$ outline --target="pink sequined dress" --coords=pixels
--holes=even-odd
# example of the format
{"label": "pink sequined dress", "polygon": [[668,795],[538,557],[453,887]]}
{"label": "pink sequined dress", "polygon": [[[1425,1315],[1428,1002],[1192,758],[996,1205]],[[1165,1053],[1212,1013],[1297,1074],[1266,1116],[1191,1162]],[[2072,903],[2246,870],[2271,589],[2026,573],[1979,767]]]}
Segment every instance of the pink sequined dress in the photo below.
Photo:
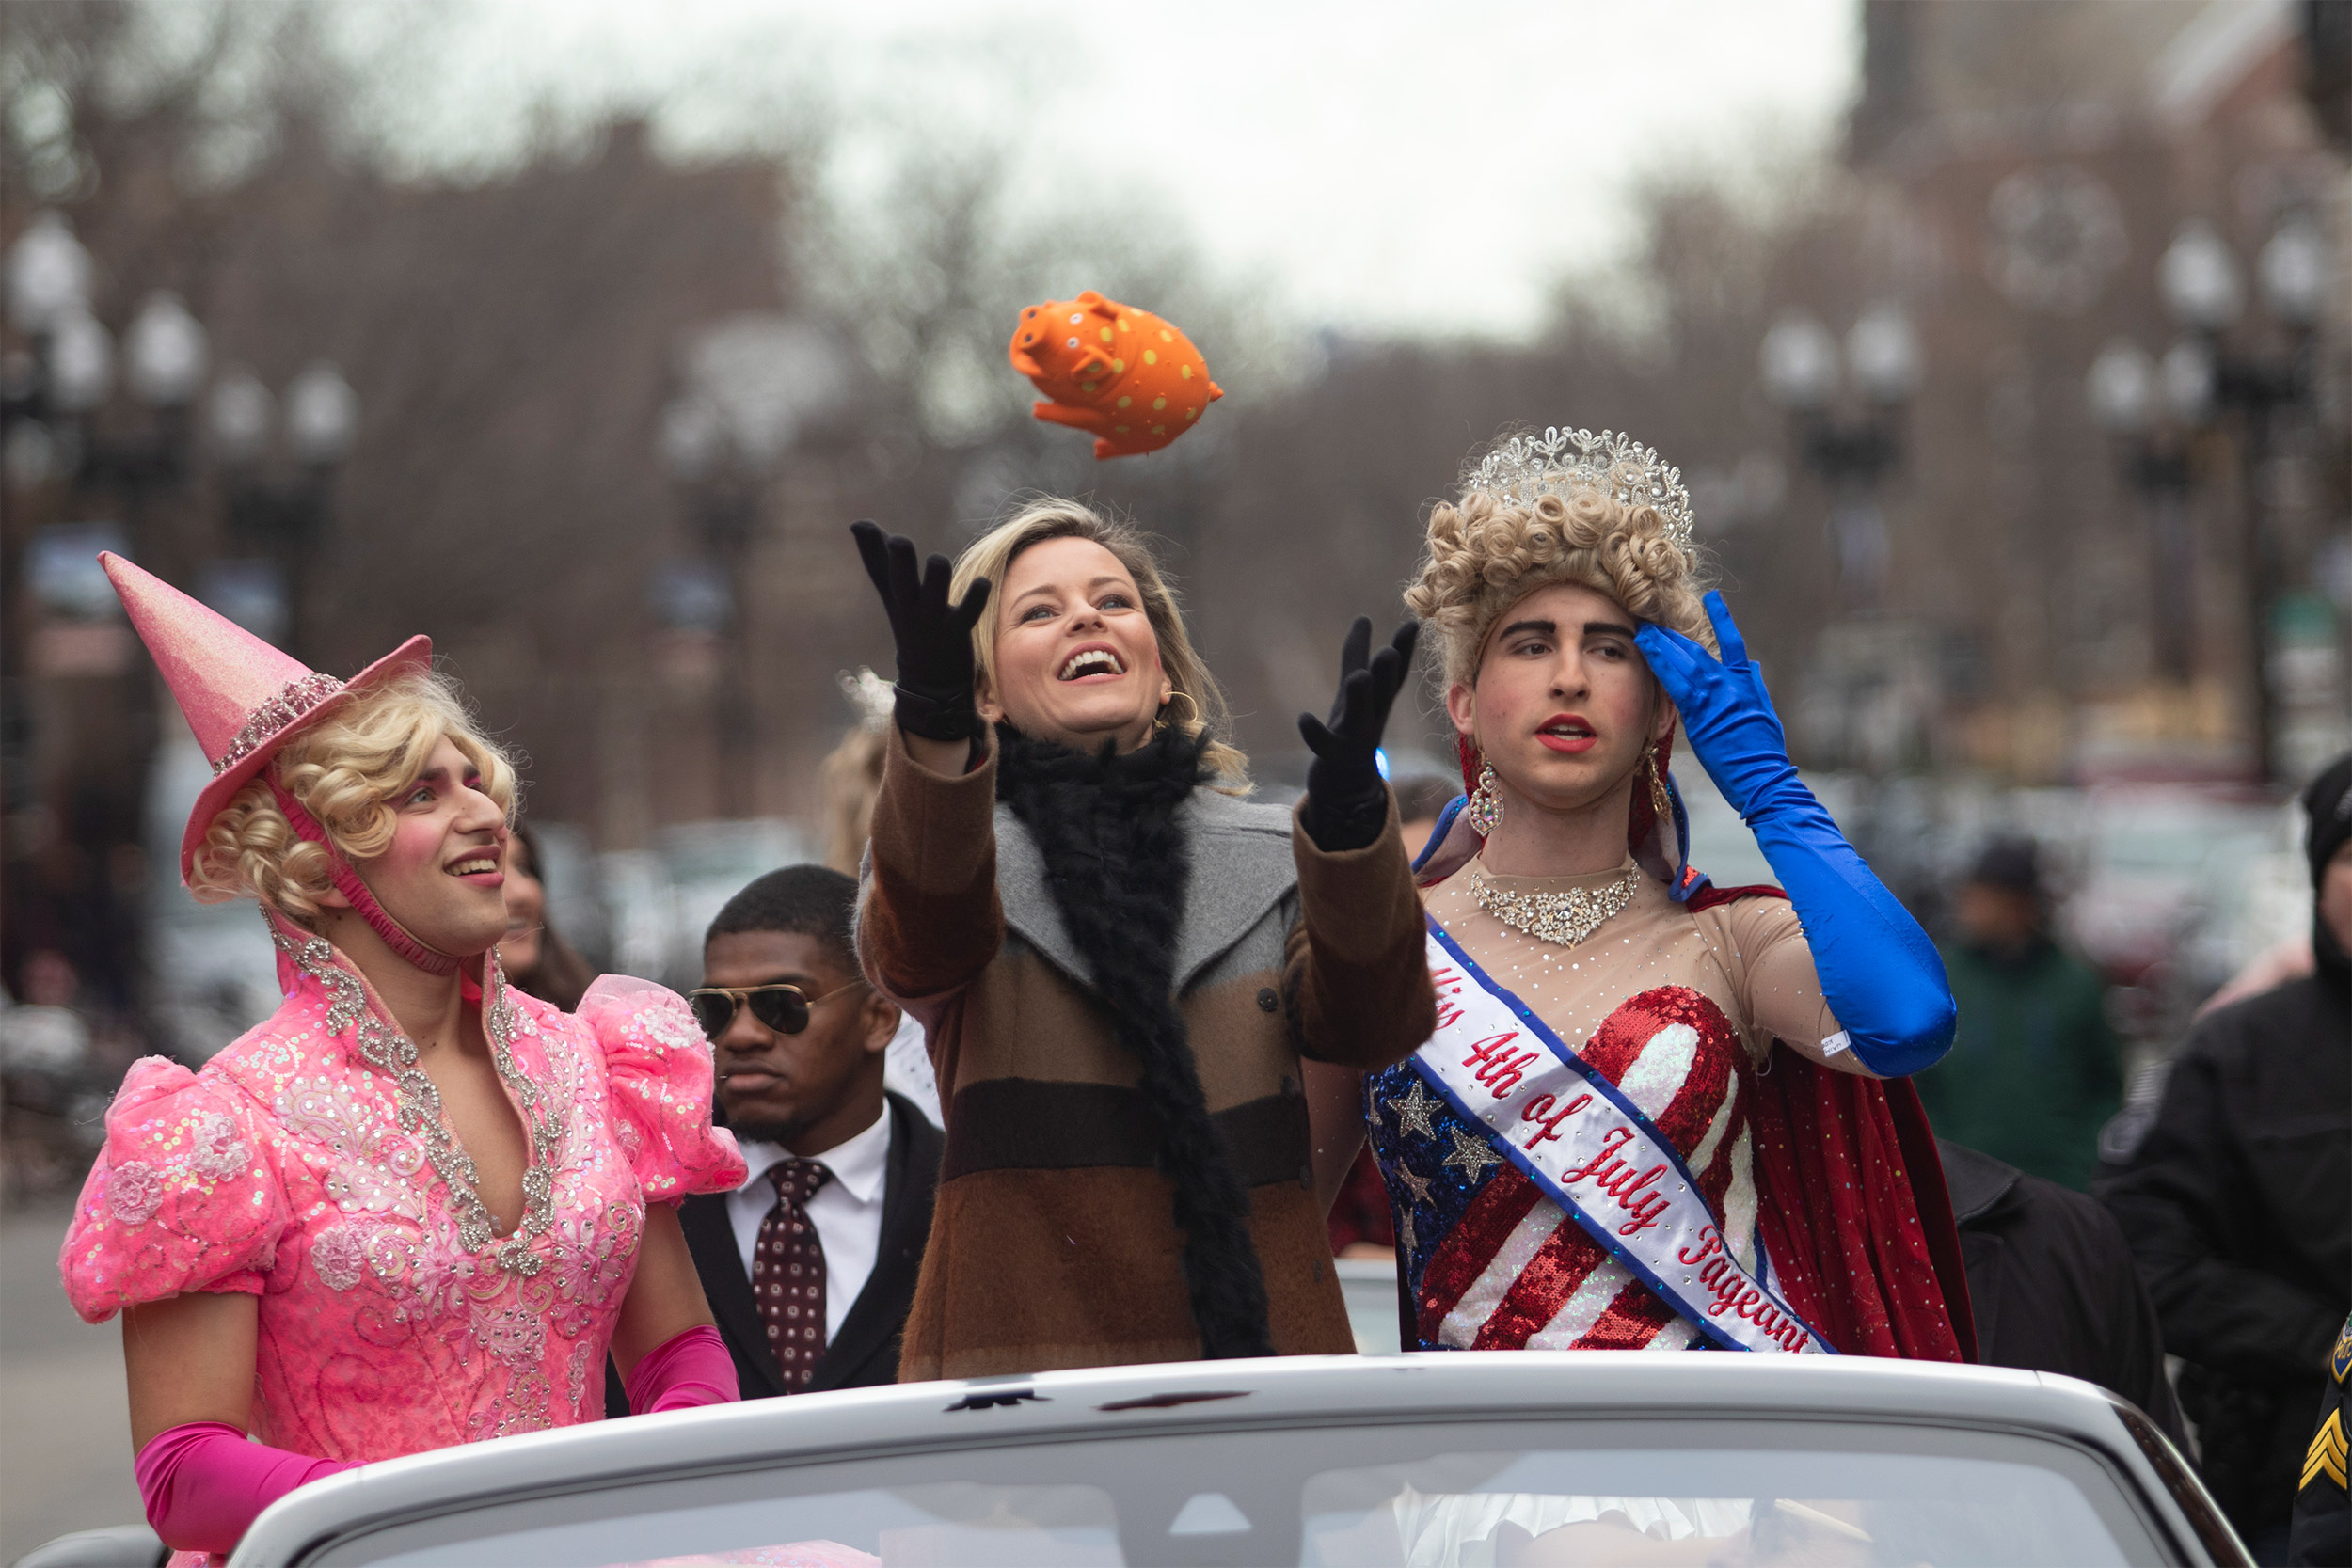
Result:
{"label": "pink sequined dress", "polygon": [[260,1298],[254,1435],[300,1455],[364,1461],[600,1418],[608,1343],[633,1276],[647,1204],[738,1188],[747,1173],[731,1133],[711,1128],[711,1050],[682,1000],[662,987],[621,976],[597,980],[574,1016],[505,987],[492,960],[482,1017],[496,1067],[525,1129],[531,1152],[520,1225],[501,1236],[476,1192],[473,1164],[451,1133],[415,1050],[358,971],[326,941],[271,916],[284,1005],[197,1073],[158,1057],[133,1067],[106,1117],[106,1146],[87,1181],[59,1260],[76,1311],[95,1324],[123,1307],[199,1291],[248,1292]]}

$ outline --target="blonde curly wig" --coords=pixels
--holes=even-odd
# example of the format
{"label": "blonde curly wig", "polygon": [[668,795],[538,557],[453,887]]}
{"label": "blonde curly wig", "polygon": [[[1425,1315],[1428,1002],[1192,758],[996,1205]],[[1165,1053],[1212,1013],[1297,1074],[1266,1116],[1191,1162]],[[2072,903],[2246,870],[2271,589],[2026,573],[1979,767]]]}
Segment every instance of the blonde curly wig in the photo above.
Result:
{"label": "blonde curly wig", "polygon": [[1660,513],[1653,505],[1621,503],[1597,487],[1575,487],[1525,502],[1468,487],[1454,502],[1437,502],[1429,515],[1422,571],[1404,594],[1406,605],[1434,634],[1439,655],[1437,674],[1442,685],[1474,682],[1486,637],[1506,610],[1535,590],[1560,583],[1575,583],[1604,594],[1636,618],[1666,626],[1713,648],[1711,627],[1702,603],[1701,563],[1695,549],[1675,544]]}
{"label": "blonde curly wig", "polygon": [[323,911],[318,897],[332,885],[326,850],[299,837],[273,798],[266,778],[271,776],[320,822],[343,858],[356,863],[385,852],[396,832],[394,802],[421,772],[431,752],[445,736],[480,770],[484,790],[513,817],[516,787],[514,768],[504,752],[476,728],[455,682],[437,673],[412,670],[360,689],[282,746],[263,775],[250,781],[215,815],[195,857],[190,888],[199,902],[217,903],[250,896],[308,926]]}

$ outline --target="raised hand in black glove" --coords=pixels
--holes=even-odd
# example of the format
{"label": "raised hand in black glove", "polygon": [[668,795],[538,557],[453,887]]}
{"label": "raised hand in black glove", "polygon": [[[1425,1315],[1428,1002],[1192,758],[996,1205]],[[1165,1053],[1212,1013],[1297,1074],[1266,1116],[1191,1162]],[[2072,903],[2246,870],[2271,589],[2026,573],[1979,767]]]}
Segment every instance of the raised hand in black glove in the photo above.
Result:
{"label": "raised hand in black glove", "polygon": [[944,742],[980,738],[987,731],[974,699],[976,665],[970,634],[991,592],[988,580],[976,582],[959,605],[946,602],[953,569],[946,556],[931,554],[918,577],[914,546],[909,538],[886,534],[871,520],[860,520],[851,527],[864,564],[883,602],[896,641],[897,666],[895,717],[899,727],[911,735]]}
{"label": "raised hand in black glove", "polygon": [[1300,734],[1316,758],[1310,768],[1303,821],[1311,839],[1327,853],[1360,848],[1373,843],[1384,827],[1389,793],[1375,758],[1393,700],[1408,675],[1420,623],[1407,621],[1395,631],[1391,645],[1369,657],[1372,622],[1359,616],[1343,642],[1339,690],[1327,722],[1308,713],[1299,716]]}

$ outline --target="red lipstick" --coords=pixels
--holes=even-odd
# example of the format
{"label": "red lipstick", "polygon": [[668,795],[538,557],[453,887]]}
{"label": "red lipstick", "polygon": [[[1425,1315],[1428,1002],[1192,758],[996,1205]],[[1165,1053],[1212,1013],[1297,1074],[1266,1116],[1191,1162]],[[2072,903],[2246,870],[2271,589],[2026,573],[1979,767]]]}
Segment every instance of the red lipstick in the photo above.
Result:
{"label": "red lipstick", "polygon": [[1598,738],[1590,721],[1580,714],[1561,713],[1549,718],[1539,728],[1534,738],[1548,750],[1564,754],[1581,754],[1597,746]]}

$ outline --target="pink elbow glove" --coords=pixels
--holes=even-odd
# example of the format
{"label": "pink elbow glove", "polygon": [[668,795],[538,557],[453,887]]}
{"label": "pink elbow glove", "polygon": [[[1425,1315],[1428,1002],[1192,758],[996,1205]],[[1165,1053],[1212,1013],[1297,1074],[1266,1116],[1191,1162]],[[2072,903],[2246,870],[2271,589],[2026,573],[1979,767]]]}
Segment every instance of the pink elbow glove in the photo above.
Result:
{"label": "pink elbow glove", "polygon": [[739,1387],[734,1363],[717,1330],[707,1323],[681,1332],[644,1355],[624,1381],[632,1415],[639,1415],[739,1401]]}
{"label": "pink elbow glove", "polygon": [[313,1459],[247,1441],[246,1433],[230,1423],[207,1421],[186,1423],[167,1429],[149,1441],[135,1456],[135,1473],[149,1522],[159,1537],[176,1550],[228,1554],[233,1550],[249,1526],[269,1504],[308,1482],[359,1466],[359,1462]]}

